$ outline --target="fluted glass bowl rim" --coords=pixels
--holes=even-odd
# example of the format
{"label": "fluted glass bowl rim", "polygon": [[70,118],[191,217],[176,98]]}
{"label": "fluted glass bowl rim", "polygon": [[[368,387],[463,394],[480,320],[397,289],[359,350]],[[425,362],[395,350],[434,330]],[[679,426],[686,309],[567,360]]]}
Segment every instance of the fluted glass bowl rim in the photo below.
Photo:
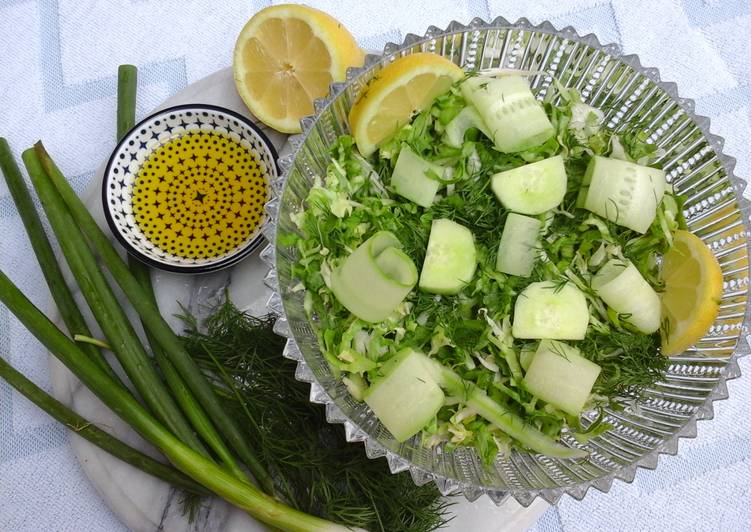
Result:
{"label": "fluted glass bowl rim", "polygon": [[269,268],[265,283],[274,291],[267,307],[278,316],[274,331],[287,338],[283,356],[297,361],[298,369],[296,375],[299,381],[310,383],[312,402],[325,404],[327,421],[344,425],[347,440],[363,442],[368,456],[373,459],[385,457],[392,473],[408,470],[417,485],[433,481],[444,495],[462,493],[470,502],[485,494],[498,505],[510,496],[526,507],[539,496],[553,505],[565,493],[580,501],[592,486],[606,494],[616,478],[627,483],[632,483],[638,468],[655,469],[661,454],[676,455],[680,438],[696,438],[697,421],[711,419],[713,415],[713,402],[728,398],[726,382],[740,376],[739,358],[751,352],[746,335],[751,318],[751,305],[747,305],[746,312],[735,349],[715,386],[702,406],[675,435],[632,463],[602,477],[563,487],[535,489],[496,489],[466,484],[416,466],[383,446],[374,438],[363,431],[345,415],[319,383],[307,364],[288,325],[276,271],[275,239],[280,212],[280,201],[287,177],[296,157],[316,123],[317,118],[336,99],[338,95],[374,66],[384,62],[404,48],[410,48],[435,38],[474,30],[517,29],[549,34],[586,45],[603,52],[624,63],[651,81],[672,98],[698,127],[716,154],[734,189],[748,235],[748,216],[751,211],[751,203],[742,196],[747,182],[734,174],[735,159],[723,153],[724,139],[709,132],[709,118],[694,113],[695,105],[693,100],[680,97],[675,83],[662,81],[658,68],[644,67],[636,54],[624,55],[617,44],[602,44],[594,34],[580,35],[571,25],[558,30],[548,21],[535,25],[523,17],[513,23],[500,16],[489,22],[476,17],[467,26],[453,20],[444,30],[431,25],[423,36],[408,34],[401,44],[387,43],[382,55],[368,54],[362,67],[348,69],[346,81],[332,84],[328,97],[314,101],[315,115],[301,119],[302,132],[289,138],[291,152],[279,159],[282,176],[272,184],[277,193],[267,205],[269,220],[263,231],[269,243],[260,255]]}

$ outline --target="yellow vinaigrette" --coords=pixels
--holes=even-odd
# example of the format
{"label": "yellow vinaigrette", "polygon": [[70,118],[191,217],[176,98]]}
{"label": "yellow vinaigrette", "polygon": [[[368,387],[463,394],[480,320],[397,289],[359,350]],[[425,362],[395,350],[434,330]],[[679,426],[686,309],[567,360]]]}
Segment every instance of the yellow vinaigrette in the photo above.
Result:
{"label": "yellow vinaigrette", "polygon": [[170,140],[149,157],[138,173],[133,191],[133,213],[139,227],[148,240],[161,249],[173,255],[189,259],[210,259],[226,254],[246,242],[256,231],[263,219],[263,208],[268,198],[268,184],[263,165],[258,158],[238,142],[218,132],[195,132]]}

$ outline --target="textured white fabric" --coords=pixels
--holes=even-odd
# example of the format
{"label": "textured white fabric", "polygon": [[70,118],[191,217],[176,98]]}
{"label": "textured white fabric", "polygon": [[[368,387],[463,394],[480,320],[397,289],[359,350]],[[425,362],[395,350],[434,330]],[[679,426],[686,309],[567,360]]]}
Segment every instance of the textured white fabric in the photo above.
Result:
{"label": "textured white fabric", "polygon": [[[79,192],[114,146],[116,67],[128,61],[140,66],[139,116],[182,87],[230,63],[234,38],[248,17],[267,2],[243,0],[206,1],[186,0],[95,1],[71,0],[0,0],[0,135],[7,136],[17,155],[41,136]],[[428,25],[444,26],[453,19],[466,22],[475,17],[528,18],[535,23],[549,18],[556,26],[574,25],[580,33],[595,32],[603,42],[618,42],[626,52],[639,54],[644,64],[660,68],[664,79],[677,81],[682,95],[696,99],[698,112],[712,117],[712,130],[726,138],[725,150],[738,158],[737,174],[751,176],[751,86],[747,80],[751,65],[746,46],[751,28],[751,2],[744,0],[454,0],[367,1],[319,0],[307,2],[332,13],[349,27],[365,48],[379,49],[388,41],[400,42],[407,33],[423,33]],[[746,413],[751,396],[751,378],[730,383],[730,400],[717,405],[715,421],[699,424],[699,440],[682,444],[680,457],[663,458],[656,472],[639,472],[633,485],[616,484],[608,496],[592,491],[581,504],[567,498],[545,514],[535,528],[538,532],[593,530],[748,530],[751,526],[751,423]],[[71,454],[65,430],[0,382],[0,531],[115,531],[124,528],[103,504]],[[48,294],[4,184],[0,184],[0,264],[37,304],[45,304]],[[43,349],[0,307],[0,352],[35,381],[48,387],[47,359]],[[751,374],[751,364],[744,359],[742,369]]]}

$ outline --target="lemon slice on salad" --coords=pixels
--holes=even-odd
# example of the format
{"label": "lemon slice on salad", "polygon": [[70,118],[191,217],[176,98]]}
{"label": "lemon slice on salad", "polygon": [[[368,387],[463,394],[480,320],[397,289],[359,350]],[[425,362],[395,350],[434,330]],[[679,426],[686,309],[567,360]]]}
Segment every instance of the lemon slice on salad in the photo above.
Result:
{"label": "lemon slice on salad", "polygon": [[723,286],[723,277],[721,269],[714,255],[700,238],[687,231],[679,230],[674,234],[674,246],[664,255],[661,276],[665,287],[662,297],[663,326],[662,337],[662,352],[667,356],[679,354],[702,338],[717,317]]}
{"label": "lemon slice on salad", "polygon": [[454,82],[462,78],[464,74],[463,70],[448,59],[432,53],[415,53],[398,59],[382,69],[362,91],[349,113],[349,123],[359,151],[366,156],[372,154],[380,144],[387,140],[400,128],[408,123],[415,112],[423,110],[429,106],[436,97],[446,92]]}
{"label": "lemon slice on salad", "polygon": [[270,127],[285,133],[300,133],[300,118],[314,114],[313,100],[327,96],[331,82],[345,80],[347,67],[363,65],[364,54],[350,33],[335,19],[322,11],[301,5],[282,4],[262,9],[250,19],[238,36],[234,50],[233,71],[238,92],[252,113]]}

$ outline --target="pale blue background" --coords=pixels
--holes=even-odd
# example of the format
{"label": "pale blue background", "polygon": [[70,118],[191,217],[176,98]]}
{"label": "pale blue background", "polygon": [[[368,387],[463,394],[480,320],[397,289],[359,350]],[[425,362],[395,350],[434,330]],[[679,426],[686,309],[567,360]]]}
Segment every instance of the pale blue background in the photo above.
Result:
{"label": "pale blue background", "polygon": [[[41,136],[77,189],[82,190],[114,145],[115,73],[119,63],[132,62],[140,67],[139,112],[141,116],[171,94],[229,63],[235,35],[253,12],[268,2],[241,0],[210,1],[184,0],[81,1],[65,0],[0,0],[0,134],[7,137],[18,154]],[[466,22],[477,15],[486,19],[501,15],[511,20],[524,16],[536,23],[547,18],[559,27],[571,24],[582,33],[595,32],[603,42],[618,42],[627,53],[639,53],[644,64],[660,68],[664,79],[677,81],[683,96],[696,98],[698,112],[712,117],[712,130],[726,138],[726,152],[739,158],[736,174],[751,176],[751,124],[749,119],[751,56],[747,50],[751,28],[751,0],[547,0],[531,2],[520,0],[394,0],[360,1],[310,1],[341,19],[367,48],[380,48],[388,41],[400,42],[407,32],[421,34],[429,25],[444,26],[453,19]],[[616,484],[607,497],[593,490],[581,504],[567,498],[546,513],[535,528],[539,531],[618,530],[751,530],[751,421],[746,413],[751,396],[751,378],[730,383],[730,400],[717,405],[715,421],[699,425],[699,440],[681,444],[680,457],[663,458],[656,472],[640,471],[633,485]],[[71,453],[65,431],[0,382],[0,531],[115,531],[124,528],[100,500]],[[4,184],[0,182],[0,265],[41,305],[48,296]],[[0,352],[44,387],[49,386],[45,352],[5,311],[0,307]],[[744,359],[742,369],[751,375],[751,365]]]}

